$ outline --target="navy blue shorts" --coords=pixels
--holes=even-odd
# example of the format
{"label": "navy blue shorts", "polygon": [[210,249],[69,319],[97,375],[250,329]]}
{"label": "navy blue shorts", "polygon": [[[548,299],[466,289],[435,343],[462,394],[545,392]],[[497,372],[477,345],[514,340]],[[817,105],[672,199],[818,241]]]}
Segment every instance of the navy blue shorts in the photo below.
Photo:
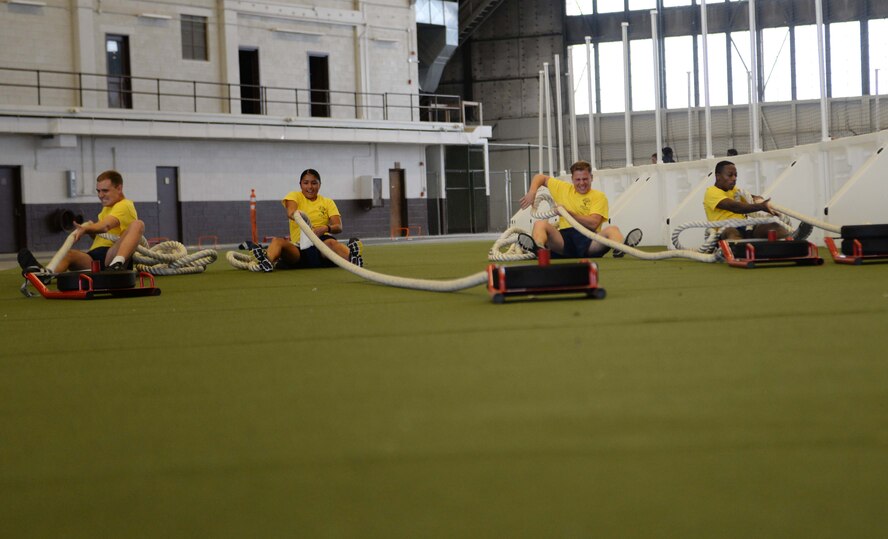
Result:
{"label": "navy blue shorts", "polygon": [[[335,263],[323,256],[317,248],[313,245],[305,249],[300,249],[300,260],[295,264],[287,262],[284,258],[280,260],[277,265],[277,269],[304,269],[315,268],[334,267]],[[325,241],[328,239],[336,239],[328,233],[320,236],[321,241]]]}
{"label": "navy blue shorts", "polygon": [[[88,255],[94,260],[98,261],[100,265],[100,271],[106,269],[105,263],[106,257],[110,247],[98,247],[87,252]],[[133,269],[133,262],[131,257],[126,264],[126,269]]]}
{"label": "navy blue shorts", "polygon": [[589,248],[593,241],[572,227],[559,230],[564,242],[564,251],[560,254],[553,251],[551,255],[552,258],[598,258],[604,256],[610,249],[609,247],[596,243],[600,248],[589,254]]}

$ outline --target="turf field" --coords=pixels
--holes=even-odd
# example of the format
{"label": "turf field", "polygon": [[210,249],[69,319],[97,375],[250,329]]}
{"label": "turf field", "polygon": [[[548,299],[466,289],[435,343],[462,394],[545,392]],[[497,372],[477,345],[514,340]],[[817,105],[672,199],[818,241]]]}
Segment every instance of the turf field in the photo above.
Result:
{"label": "turf field", "polygon": [[[203,275],[159,278],[161,297],[90,301],[54,301],[20,296],[18,271],[0,271],[0,534],[4,537],[591,537],[884,538],[888,530],[888,265],[762,268],[747,270],[690,262],[603,258],[600,265],[606,300],[541,300],[492,305],[482,287],[450,294],[409,291],[367,283],[340,269],[255,274],[231,269],[222,257]],[[489,242],[402,244],[369,246],[364,257],[370,269],[407,276],[451,279],[484,269]]]}

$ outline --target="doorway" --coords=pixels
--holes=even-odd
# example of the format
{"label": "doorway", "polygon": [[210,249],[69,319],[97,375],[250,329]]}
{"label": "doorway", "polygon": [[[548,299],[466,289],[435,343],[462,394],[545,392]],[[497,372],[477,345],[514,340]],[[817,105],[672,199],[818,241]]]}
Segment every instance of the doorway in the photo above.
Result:
{"label": "doorway", "polygon": [[445,150],[446,210],[447,233],[480,233],[488,231],[488,197],[486,193],[484,166],[484,147],[470,146],[447,146]]}
{"label": "doorway", "polygon": [[158,228],[157,235],[172,240],[181,241],[181,222],[178,183],[178,167],[156,167],[158,216]]}
{"label": "doorway", "polygon": [[330,117],[330,108],[329,61],[327,55],[313,54],[309,54],[309,67],[311,111],[311,117]]}
{"label": "doorway", "polygon": [[[408,226],[408,216],[406,196],[405,170],[401,168],[394,168],[389,170],[390,204],[390,236],[399,238]],[[397,163],[395,167],[400,167]]]}
{"label": "doorway", "polygon": [[106,41],[108,107],[112,108],[132,109],[132,94],[130,64],[130,56],[128,42],[128,36],[107,34]]}
{"label": "doorway", "polygon": [[16,252],[24,246],[24,210],[21,193],[21,174],[20,167],[6,166],[0,166],[0,252],[5,253]]}
{"label": "doorway", "polygon": [[259,50],[256,48],[240,48],[239,53],[240,87],[241,97],[241,114],[262,114],[262,107],[259,62]]}

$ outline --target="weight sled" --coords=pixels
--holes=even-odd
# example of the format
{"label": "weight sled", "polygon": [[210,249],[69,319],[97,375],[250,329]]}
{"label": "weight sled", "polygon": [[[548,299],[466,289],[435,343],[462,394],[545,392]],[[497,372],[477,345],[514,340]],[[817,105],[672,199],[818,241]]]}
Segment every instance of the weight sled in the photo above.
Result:
{"label": "weight sled", "polygon": [[727,263],[731,266],[745,268],[755,268],[758,264],[788,263],[800,265],[823,265],[823,259],[819,257],[817,247],[812,243],[805,240],[744,240],[734,241],[720,240],[719,245]]}
{"label": "weight sled", "polygon": [[824,240],[834,261],[838,263],[859,265],[868,260],[888,258],[888,225],[884,224],[874,225],[850,225],[841,227],[841,247],[837,248],[834,238],[826,237]]}
{"label": "weight sled", "polygon": [[583,259],[578,262],[549,265],[549,251],[541,249],[537,253],[539,265],[509,266],[500,266],[493,264],[488,265],[488,290],[494,303],[503,304],[507,296],[528,296],[581,293],[587,298],[602,299],[607,295],[605,289],[598,287],[598,265]]}

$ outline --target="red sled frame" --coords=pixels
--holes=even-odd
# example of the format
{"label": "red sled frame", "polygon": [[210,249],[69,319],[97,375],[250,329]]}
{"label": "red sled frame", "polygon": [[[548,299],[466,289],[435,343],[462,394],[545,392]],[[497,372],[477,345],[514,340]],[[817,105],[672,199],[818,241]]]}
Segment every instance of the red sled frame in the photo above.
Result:
{"label": "red sled frame", "polygon": [[853,246],[852,255],[846,255],[840,252],[835,243],[834,238],[829,237],[825,237],[824,240],[835,263],[855,265],[861,265],[864,260],[888,259],[888,253],[864,254],[862,244],[858,239],[853,239]]}
{"label": "red sled frame", "polygon": [[[161,290],[155,287],[154,276],[146,272],[139,272],[139,287],[112,289],[95,289],[92,277],[85,274],[79,276],[78,290],[64,291],[51,290],[33,273],[25,273],[23,277],[46,299],[94,299],[109,298],[155,296],[160,295]],[[23,293],[30,295],[23,287]],[[146,278],[149,282],[146,287]]]}
{"label": "red sled frame", "polygon": [[719,243],[720,248],[725,257],[725,261],[731,266],[749,269],[755,268],[758,263],[794,263],[798,265],[821,265],[825,262],[820,257],[816,246],[812,243],[808,241],[808,252],[806,256],[778,258],[757,258],[755,251],[754,242],[746,243],[745,248],[746,258],[735,258],[732,250],[727,240],[720,240]]}

